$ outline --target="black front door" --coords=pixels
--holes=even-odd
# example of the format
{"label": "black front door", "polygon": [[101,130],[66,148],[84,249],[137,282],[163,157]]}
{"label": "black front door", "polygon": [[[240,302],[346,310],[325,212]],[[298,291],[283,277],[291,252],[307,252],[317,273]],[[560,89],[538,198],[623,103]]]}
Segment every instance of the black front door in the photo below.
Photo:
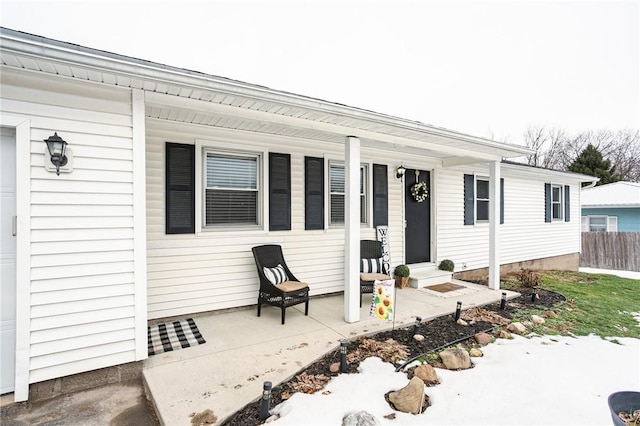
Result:
{"label": "black front door", "polygon": [[[430,172],[421,170],[407,169],[405,175],[405,218],[406,222],[405,237],[405,255],[407,264],[426,262],[430,262],[430,249],[431,245],[430,240],[430,211],[431,199]],[[423,188],[417,187],[416,196],[412,192],[412,188],[420,182],[426,183],[426,198],[424,198],[424,194]]]}

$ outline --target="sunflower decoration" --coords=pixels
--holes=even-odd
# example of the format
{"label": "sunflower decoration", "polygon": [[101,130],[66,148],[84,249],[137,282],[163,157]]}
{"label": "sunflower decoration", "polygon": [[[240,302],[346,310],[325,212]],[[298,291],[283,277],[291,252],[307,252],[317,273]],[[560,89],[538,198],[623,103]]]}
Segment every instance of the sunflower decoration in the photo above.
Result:
{"label": "sunflower decoration", "polygon": [[379,319],[390,320],[393,318],[394,310],[393,312],[394,306],[393,296],[394,280],[390,280],[386,281],[375,281],[373,298],[371,308],[371,316],[376,317]]}

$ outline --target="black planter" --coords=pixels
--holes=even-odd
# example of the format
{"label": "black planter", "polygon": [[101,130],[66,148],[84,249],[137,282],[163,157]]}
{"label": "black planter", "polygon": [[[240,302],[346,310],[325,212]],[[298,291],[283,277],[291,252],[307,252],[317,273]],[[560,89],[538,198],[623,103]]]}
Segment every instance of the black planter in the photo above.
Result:
{"label": "black planter", "polygon": [[626,391],[622,391],[611,394],[608,399],[608,403],[614,425],[617,426],[626,426],[626,424],[618,415],[619,412],[626,412],[628,413],[640,409],[640,392]]}

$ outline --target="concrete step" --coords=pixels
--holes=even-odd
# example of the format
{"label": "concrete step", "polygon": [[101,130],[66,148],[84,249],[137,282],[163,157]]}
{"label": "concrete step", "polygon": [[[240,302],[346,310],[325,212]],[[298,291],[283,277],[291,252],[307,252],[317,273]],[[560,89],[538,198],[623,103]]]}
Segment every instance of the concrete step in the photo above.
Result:
{"label": "concrete step", "polygon": [[427,286],[438,284],[446,283],[451,281],[453,273],[452,272],[439,270],[434,267],[433,269],[423,269],[416,271],[412,271],[410,277],[410,286],[413,288],[421,288]]}

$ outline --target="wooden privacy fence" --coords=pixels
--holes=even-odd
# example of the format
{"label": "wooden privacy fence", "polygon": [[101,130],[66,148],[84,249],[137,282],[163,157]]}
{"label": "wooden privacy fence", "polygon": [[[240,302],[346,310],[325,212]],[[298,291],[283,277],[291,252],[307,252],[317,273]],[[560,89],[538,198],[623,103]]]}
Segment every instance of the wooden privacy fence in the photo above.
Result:
{"label": "wooden privacy fence", "polygon": [[582,252],[580,256],[580,267],[587,267],[620,270],[627,270],[640,272],[640,232],[582,232]]}

